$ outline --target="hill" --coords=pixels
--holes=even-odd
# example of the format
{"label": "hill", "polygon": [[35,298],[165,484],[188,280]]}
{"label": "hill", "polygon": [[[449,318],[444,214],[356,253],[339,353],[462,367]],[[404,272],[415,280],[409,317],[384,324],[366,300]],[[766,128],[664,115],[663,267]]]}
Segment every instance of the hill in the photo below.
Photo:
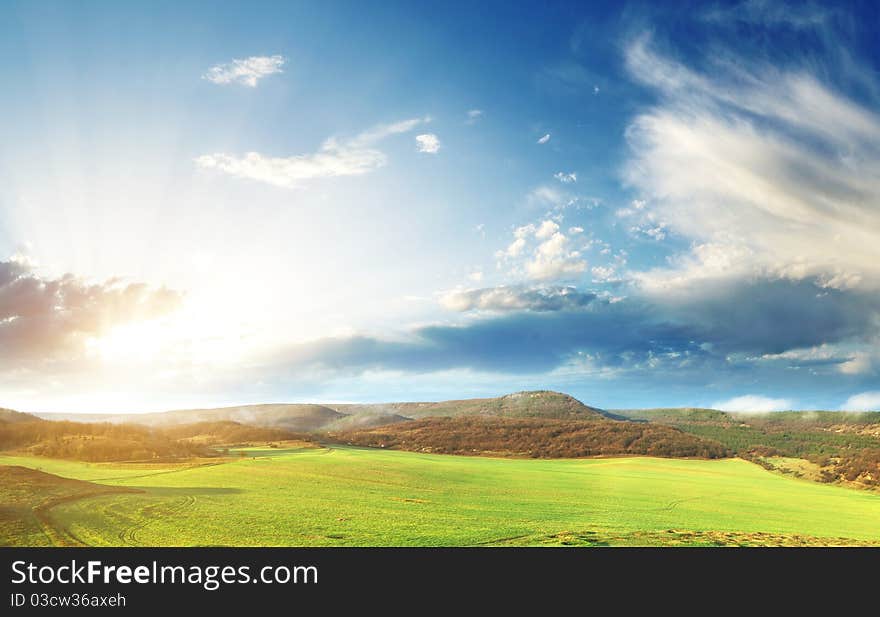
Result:
{"label": "hill", "polygon": [[35,420],[30,422],[0,423],[0,450],[15,450],[41,456],[97,462],[106,461],[161,461],[178,460],[206,456],[217,456],[216,452],[208,449],[201,445],[174,438],[161,431],[138,425]]}
{"label": "hill", "polygon": [[523,391],[495,398],[486,398],[454,400],[438,402],[409,402],[374,404],[332,405],[337,411],[347,414],[370,412],[401,416],[414,419],[430,417],[487,416],[518,418],[575,419],[586,420],[598,420],[607,418],[604,411],[588,406],[566,394],[550,391]]}
{"label": "hill", "polygon": [[679,422],[698,423],[732,423],[737,420],[729,413],[713,409],[699,408],[653,408],[651,409],[616,409],[612,412],[622,418],[632,420],[674,424]]}
{"label": "hill", "polygon": [[0,423],[11,423],[35,421],[39,420],[39,418],[33,415],[16,411],[10,409],[0,408]]}
{"label": "hill", "polygon": [[138,414],[77,414],[53,413],[37,414],[43,419],[93,423],[100,422],[137,424],[154,427],[209,422],[235,422],[254,426],[280,428],[297,432],[311,432],[373,427],[427,417],[468,416],[485,416],[590,420],[603,419],[610,416],[601,410],[587,406],[569,395],[550,391],[516,392],[496,398],[468,399],[437,402],[406,402],[363,404],[263,404],[216,408],[190,409]]}
{"label": "hill", "polygon": [[689,458],[720,458],[731,455],[729,451],[716,441],[689,434],[669,426],[607,420],[573,420],[538,418],[511,418],[484,416],[458,416],[454,417],[435,417],[364,430],[356,430],[332,434],[330,439],[352,445],[444,454],[509,456],[539,458],[568,458],[616,455],[642,455]]}
{"label": "hill", "polygon": [[329,454],[321,448],[266,452],[224,464],[177,467],[175,472],[150,474],[128,465],[97,465],[23,457],[8,458],[9,464],[41,467],[51,473],[118,486],[136,487],[140,492],[68,501],[52,509],[51,522],[60,534],[75,534],[83,543],[98,546],[331,546],[636,545],[814,545],[877,544],[880,540],[880,497],[872,493],[802,481],[769,472],[739,459],[685,460],[636,457],[593,459],[530,459],[448,456],[341,446]]}
{"label": "hill", "polygon": [[[635,419],[645,420],[652,424],[671,426],[690,434],[717,441],[741,457],[770,469],[776,469],[780,458],[803,459],[818,467],[817,478],[825,482],[839,482],[858,487],[880,487],[880,412],[790,411],[753,414],[726,412],[708,409],[653,409],[648,410],[617,410],[619,414]],[[792,474],[801,475],[801,471],[793,470]]]}
{"label": "hill", "polygon": [[233,445],[257,442],[263,442],[282,441],[294,439],[299,435],[291,431],[281,428],[253,426],[230,421],[217,421],[164,427],[160,429],[163,435],[175,440],[181,440],[206,445]]}
{"label": "hill", "polygon": [[136,414],[39,414],[42,418],[50,420],[66,420],[78,422],[101,422],[138,424],[152,427],[202,423],[207,422],[233,422],[261,427],[275,427],[300,432],[315,431],[343,417],[342,414],[326,406],[313,404],[259,404],[217,408],[175,410],[163,412]]}
{"label": "hill", "polygon": [[372,428],[392,424],[411,421],[412,418],[393,413],[384,413],[379,409],[361,409],[345,415],[329,424],[322,427],[322,431],[341,431]]}
{"label": "hill", "polygon": [[65,478],[26,467],[0,465],[0,546],[22,546],[54,544],[68,544],[66,535],[54,529],[48,517],[48,510],[60,504],[82,498],[115,493],[134,493],[139,491],[129,488],[105,486],[81,480]]}

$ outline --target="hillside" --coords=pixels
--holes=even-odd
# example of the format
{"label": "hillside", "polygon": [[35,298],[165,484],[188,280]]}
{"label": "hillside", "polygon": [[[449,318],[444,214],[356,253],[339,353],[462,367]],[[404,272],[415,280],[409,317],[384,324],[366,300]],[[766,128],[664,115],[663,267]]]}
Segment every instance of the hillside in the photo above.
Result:
{"label": "hillside", "polygon": [[576,399],[566,394],[550,391],[525,391],[494,398],[468,399],[437,402],[414,402],[346,405],[332,405],[337,411],[347,414],[370,412],[401,416],[416,419],[431,417],[481,416],[491,416],[517,418],[533,418],[599,420],[606,417],[603,411],[585,405]]}
{"label": "hillside", "polygon": [[620,417],[631,420],[673,424],[681,422],[710,424],[717,423],[735,423],[735,418],[729,413],[713,409],[699,408],[653,408],[649,409],[616,409],[612,412]]}
{"label": "hillside", "polygon": [[230,421],[224,421],[150,427],[134,424],[90,423],[36,420],[32,422],[0,423],[0,451],[8,451],[55,458],[95,462],[126,461],[153,462],[169,462],[200,458],[214,458],[224,454],[227,447],[245,444],[275,442],[307,439],[307,435],[276,427],[253,426]]}
{"label": "hillside", "polygon": [[255,426],[281,428],[292,431],[315,431],[343,417],[342,414],[326,406],[313,404],[261,404],[230,407],[178,410],[163,412],[136,414],[39,414],[42,418],[50,420],[67,420],[79,422],[102,422],[138,424],[148,426],[164,426],[228,421]]}
{"label": "hillside", "polygon": [[[736,413],[705,409],[651,409],[647,410],[616,410],[618,414],[654,424],[674,427],[690,434],[717,441],[739,456],[770,469],[778,469],[777,458],[783,457],[806,460],[816,466],[818,479],[825,482],[839,482],[858,487],[880,487],[880,412],[790,411],[755,414]],[[800,471],[791,471],[800,476]]]}
{"label": "hillside", "polygon": [[202,422],[193,424],[175,425],[159,429],[163,435],[175,440],[181,440],[206,445],[231,445],[258,442],[284,441],[297,438],[297,434],[286,429],[270,427],[253,426],[230,421],[220,421],[216,422]]}
{"label": "hillside", "polygon": [[255,426],[279,428],[297,432],[311,432],[372,427],[426,417],[469,416],[486,416],[594,420],[607,417],[603,411],[585,405],[569,395],[548,391],[517,392],[496,398],[454,400],[438,402],[410,402],[363,404],[263,404],[216,408],[190,409],[138,414],[77,414],[55,413],[38,414],[42,419],[93,423],[101,422],[138,424],[148,426],[165,426],[228,421]]}
{"label": "hillside", "polygon": [[[870,493],[794,480],[736,459],[692,460],[628,457],[577,460],[447,456],[342,446],[332,450],[300,448],[262,453],[225,464],[176,466],[174,473],[145,474],[142,468],[126,465],[96,465],[11,456],[8,464],[42,468],[54,474],[140,491],[67,501],[51,509],[50,521],[57,534],[77,538],[92,546],[447,546],[524,545],[538,546],[669,545],[827,545],[876,544],[880,541],[880,497]],[[4,490],[9,484],[0,474],[0,508],[9,505]],[[32,540],[15,535],[10,541],[20,545]]]}
{"label": "hillside", "polygon": [[572,420],[537,418],[507,418],[486,416],[429,418],[364,430],[333,433],[330,438],[344,444],[444,454],[512,456],[538,458],[568,458],[615,455],[642,455],[689,458],[720,458],[731,455],[729,451],[716,441],[688,434],[669,426],[607,420]]}
{"label": "hillside", "polygon": [[48,514],[50,508],[81,498],[120,493],[137,493],[135,489],[120,487],[105,486],[81,480],[65,478],[25,467],[0,465],[0,546],[34,546],[50,544],[61,545],[69,543],[66,534],[60,533],[52,527]]}
{"label": "hillside", "polygon": [[383,413],[381,410],[365,409],[363,410],[358,410],[343,416],[327,425],[322,427],[322,431],[340,431],[371,428],[410,421],[413,419],[399,414],[389,413]]}
{"label": "hillside", "polygon": [[10,409],[0,408],[0,423],[8,423],[27,422],[39,420],[36,416],[29,414],[16,411]]}
{"label": "hillside", "polygon": [[138,425],[35,420],[30,422],[0,423],[0,450],[13,450],[41,456],[97,462],[106,461],[161,461],[178,460],[204,456],[217,456],[216,452],[208,449],[201,445],[174,438],[157,430]]}

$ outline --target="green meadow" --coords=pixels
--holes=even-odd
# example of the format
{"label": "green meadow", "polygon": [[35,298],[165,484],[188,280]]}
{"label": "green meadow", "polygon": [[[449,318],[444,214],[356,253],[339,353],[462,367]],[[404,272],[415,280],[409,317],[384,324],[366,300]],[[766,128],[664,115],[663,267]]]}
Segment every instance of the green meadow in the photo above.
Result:
{"label": "green meadow", "polygon": [[691,460],[630,457],[596,459],[532,460],[449,456],[345,447],[323,448],[255,449],[221,464],[174,466],[93,464],[32,457],[0,456],[0,465],[20,465],[60,476],[139,491],[98,495],[56,503],[42,519],[54,532],[45,536],[29,536],[34,544],[53,542],[74,545],[190,546],[194,545],[317,546],[630,545],[751,545],[872,544],[880,542],[880,494],[815,483],[776,474],[739,459]]}

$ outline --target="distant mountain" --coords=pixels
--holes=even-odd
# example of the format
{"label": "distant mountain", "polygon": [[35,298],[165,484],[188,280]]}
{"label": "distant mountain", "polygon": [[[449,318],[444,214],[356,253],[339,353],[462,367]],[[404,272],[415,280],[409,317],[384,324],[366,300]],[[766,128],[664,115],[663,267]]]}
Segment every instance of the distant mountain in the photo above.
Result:
{"label": "distant mountain", "polygon": [[603,419],[609,416],[602,410],[588,406],[566,394],[550,391],[523,391],[495,398],[489,398],[454,400],[439,402],[417,402],[341,405],[331,405],[337,411],[347,414],[365,413],[370,412],[389,415],[393,414],[407,418],[417,419],[432,417],[488,416],[520,418],[576,419],[580,420]]}
{"label": "distant mountain", "polygon": [[297,432],[332,431],[363,429],[409,421],[417,418],[455,416],[494,416],[516,418],[537,418],[591,420],[615,416],[584,404],[569,395],[550,391],[529,391],[515,393],[495,398],[469,399],[438,402],[418,402],[359,404],[265,404],[218,408],[193,409],[141,414],[38,414],[43,419],[88,422],[130,423],[151,426],[163,426],[228,421],[260,427],[281,428]]}
{"label": "distant mountain", "polygon": [[316,431],[329,424],[344,417],[344,415],[326,406],[311,404],[260,404],[218,408],[193,409],[141,414],[39,414],[42,418],[52,420],[67,420],[79,422],[96,422],[129,423],[150,426],[163,426],[209,422],[230,421],[255,426],[281,428],[298,432]]}

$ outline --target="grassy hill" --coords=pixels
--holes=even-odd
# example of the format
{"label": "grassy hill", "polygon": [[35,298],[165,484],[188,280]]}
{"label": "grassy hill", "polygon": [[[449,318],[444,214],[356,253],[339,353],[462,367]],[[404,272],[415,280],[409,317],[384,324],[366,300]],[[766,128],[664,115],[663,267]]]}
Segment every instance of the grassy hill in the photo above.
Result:
{"label": "grassy hill", "polygon": [[69,501],[113,493],[134,493],[135,489],[102,485],[80,480],[61,477],[26,467],[0,465],[0,545],[35,546],[72,544],[67,534],[59,533],[52,523],[49,512],[52,508]]}
{"label": "grassy hill", "polygon": [[741,457],[769,468],[775,468],[776,464],[770,459],[779,457],[802,459],[818,467],[817,477],[825,482],[842,482],[861,487],[880,487],[880,412],[791,411],[754,414],[726,412],[707,409],[651,409],[647,410],[615,410],[622,416],[673,427],[690,434],[716,441]]}
{"label": "grassy hill", "polygon": [[99,496],[60,503],[48,512],[56,534],[89,545],[202,546],[404,546],[559,545],[818,545],[875,544],[880,540],[880,495],[784,477],[738,459],[688,460],[629,457],[620,458],[535,460],[447,456],[342,446],[326,449],[255,451],[222,464],[149,469],[0,455],[0,464],[43,467],[48,473],[142,491]]}
{"label": "grassy hill", "polygon": [[612,412],[622,418],[631,420],[673,424],[685,422],[690,423],[732,423],[737,420],[730,414],[719,410],[700,408],[654,408],[652,409],[616,409]]}

